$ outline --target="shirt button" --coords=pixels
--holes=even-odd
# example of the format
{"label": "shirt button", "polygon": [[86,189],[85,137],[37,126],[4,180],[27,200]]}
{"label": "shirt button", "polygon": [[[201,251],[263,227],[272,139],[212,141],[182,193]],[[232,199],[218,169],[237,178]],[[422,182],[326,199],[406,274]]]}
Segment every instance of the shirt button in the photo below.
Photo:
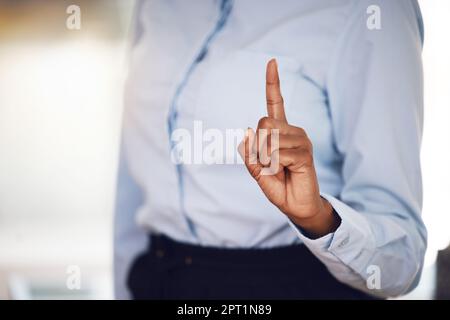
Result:
{"label": "shirt button", "polygon": [[187,265],[191,265],[193,261],[192,257],[188,256],[185,258],[185,264]]}
{"label": "shirt button", "polygon": [[159,259],[160,258],[164,257],[165,253],[163,250],[159,249],[156,251],[156,255]]}
{"label": "shirt button", "polygon": [[338,246],[340,248],[341,248],[348,244],[349,243],[349,239],[350,237],[348,236],[340,242]]}

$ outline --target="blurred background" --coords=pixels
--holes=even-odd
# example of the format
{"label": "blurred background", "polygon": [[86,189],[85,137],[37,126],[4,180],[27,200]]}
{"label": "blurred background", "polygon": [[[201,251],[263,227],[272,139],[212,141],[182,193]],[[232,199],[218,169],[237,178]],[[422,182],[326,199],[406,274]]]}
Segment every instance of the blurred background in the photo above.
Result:
{"label": "blurred background", "polygon": [[[6,298],[12,282],[20,295],[33,293],[51,296],[88,294],[93,298],[111,298],[112,220],[116,164],[122,102],[122,90],[126,69],[126,48],[133,0],[62,1],[58,0],[0,0],[0,298]],[[71,30],[66,27],[67,9],[72,3],[81,7],[81,30]],[[67,291],[68,266],[80,267],[82,281],[80,290]]]}
{"label": "blurred background", "polygon": [[[112,224],[118,148],[122,107],[122,89],[126,74],[127,48],[134,0],[33,0],[0,0],[0,299],[65,298],[112,299]],[[429,243],[424,272],[419,287],[403,299],[431,299],[435,296],[438,252],[450,244],[450,94],[449,86],[450,80],[450,1],[434,0],[420,0],[425,26],[424,70],[425,74],[425,129],[422,153],[424,184],[424,205],[423,216],[429,232]],[[67,7],[75,4],[81,8],[81,30],[71,30],[66,27]],[[66,283],[73,274],[73,265],[80,272],[81,289],[69,290]]]}

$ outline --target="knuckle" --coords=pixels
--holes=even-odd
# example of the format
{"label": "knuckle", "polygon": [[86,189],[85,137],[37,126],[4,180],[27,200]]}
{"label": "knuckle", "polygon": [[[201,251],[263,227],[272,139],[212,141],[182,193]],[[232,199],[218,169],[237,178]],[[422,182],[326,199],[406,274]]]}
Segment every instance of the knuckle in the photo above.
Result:
{"label": "knuckle", "polygon": [[313,147],[312,143],[309,138],[305,137],[304,136],[302,140],[302,144],[303,148],[308,152],[311,152],[312,154]]}
{"label": "knuckle", "polygon": [[311,149],[307,148],[305,148],[302,153],[303,162],[306,164],[312,164],[313,162],[313,153]]}
{"label": "knuckle", "polygon": [[307,138],[307,142],[308,150],[309,150],[312,155],[313,153],[313,146],[312,142],[308,139]]}
{"label": "knuckle", "polygon": [[299,127],[297,127],[298,130],[301,135],[307,136],[306,132],[303,128]]}
{"label": "knuckle", "polygon": [[267,99],[267,104],[270,105],[277,105],[284,104],[284,100],[282,96],[279,96],[275,98],[269,97]]}
{"label": "knuckle", "polygon": [[272,120],[268,117],[267,116],[262,118],[261,118],[258,123],[258,128],[271,128],[272,124]]}
{"label": "knuckle", "polygon": [[296,158],[296,157],[293,151],[295,150],[287,149],[289,150],[280,150],[279,152],[280,156],[280,160],[281,159],[288,163],[293,162]]}

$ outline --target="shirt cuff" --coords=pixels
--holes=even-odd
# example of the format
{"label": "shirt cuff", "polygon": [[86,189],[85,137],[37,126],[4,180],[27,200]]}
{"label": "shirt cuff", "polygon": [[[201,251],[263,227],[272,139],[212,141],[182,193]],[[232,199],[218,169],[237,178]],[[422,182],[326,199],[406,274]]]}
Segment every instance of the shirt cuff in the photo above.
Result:
{"label": "shirt cuff", "polygon": [[317,258],[326,264],[329,268],[337,263],[342,263],[349,267],[361,275],[365,273],[365,269],[373,255],[375,248],[375,243],[369,223],[363,215],[335,197],[325,194],[321,194],[332,206],[341,219],[341,223],[335,232],[326,235],[317,239],[312,239],[305,235],[300,228],[295,225],[291,220],[290,223],[300,239]]}

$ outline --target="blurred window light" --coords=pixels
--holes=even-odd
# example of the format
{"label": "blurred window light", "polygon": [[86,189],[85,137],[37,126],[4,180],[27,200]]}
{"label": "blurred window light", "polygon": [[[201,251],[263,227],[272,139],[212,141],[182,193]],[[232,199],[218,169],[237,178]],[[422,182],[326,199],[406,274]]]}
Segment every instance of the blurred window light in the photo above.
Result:
{"label": "blurred window light", "polygon": [[[65,269],[67,265],[78,264],[94,280],[106,275],[107,280],[98,282],[104,297],[111,297],[112,217],[114,197],[116,161],[122,103],[122,92],[126,66],[126,40],[134,1],[123,0],[80,0],[75,2],[80,7],[82,23],[80,31],[66,28],[67,8],[73,1],[35,0],[0,0],[0,247],[0,281],[0,300],[9,294],[17,298],[37,296],[65,296],[60,290],[66,281]],[[450,1],[434,0],[420,0],[425,26],[424,68],[425,80],[425,121],[422,154],[424,193],[423,217],[428,228],[429,242],[422,285],[405,298],[431,298],[435,273],[434,266],[437,250],[445,248],[450,242],[450,146],[450,92],[447,87],[450,82],[450,45],[446,33],[450,28]],[[54,270],[48,280],[40,282],[21,270],[40,272],[46,268]],[[86,289],[81,295],[99,296]]]}

